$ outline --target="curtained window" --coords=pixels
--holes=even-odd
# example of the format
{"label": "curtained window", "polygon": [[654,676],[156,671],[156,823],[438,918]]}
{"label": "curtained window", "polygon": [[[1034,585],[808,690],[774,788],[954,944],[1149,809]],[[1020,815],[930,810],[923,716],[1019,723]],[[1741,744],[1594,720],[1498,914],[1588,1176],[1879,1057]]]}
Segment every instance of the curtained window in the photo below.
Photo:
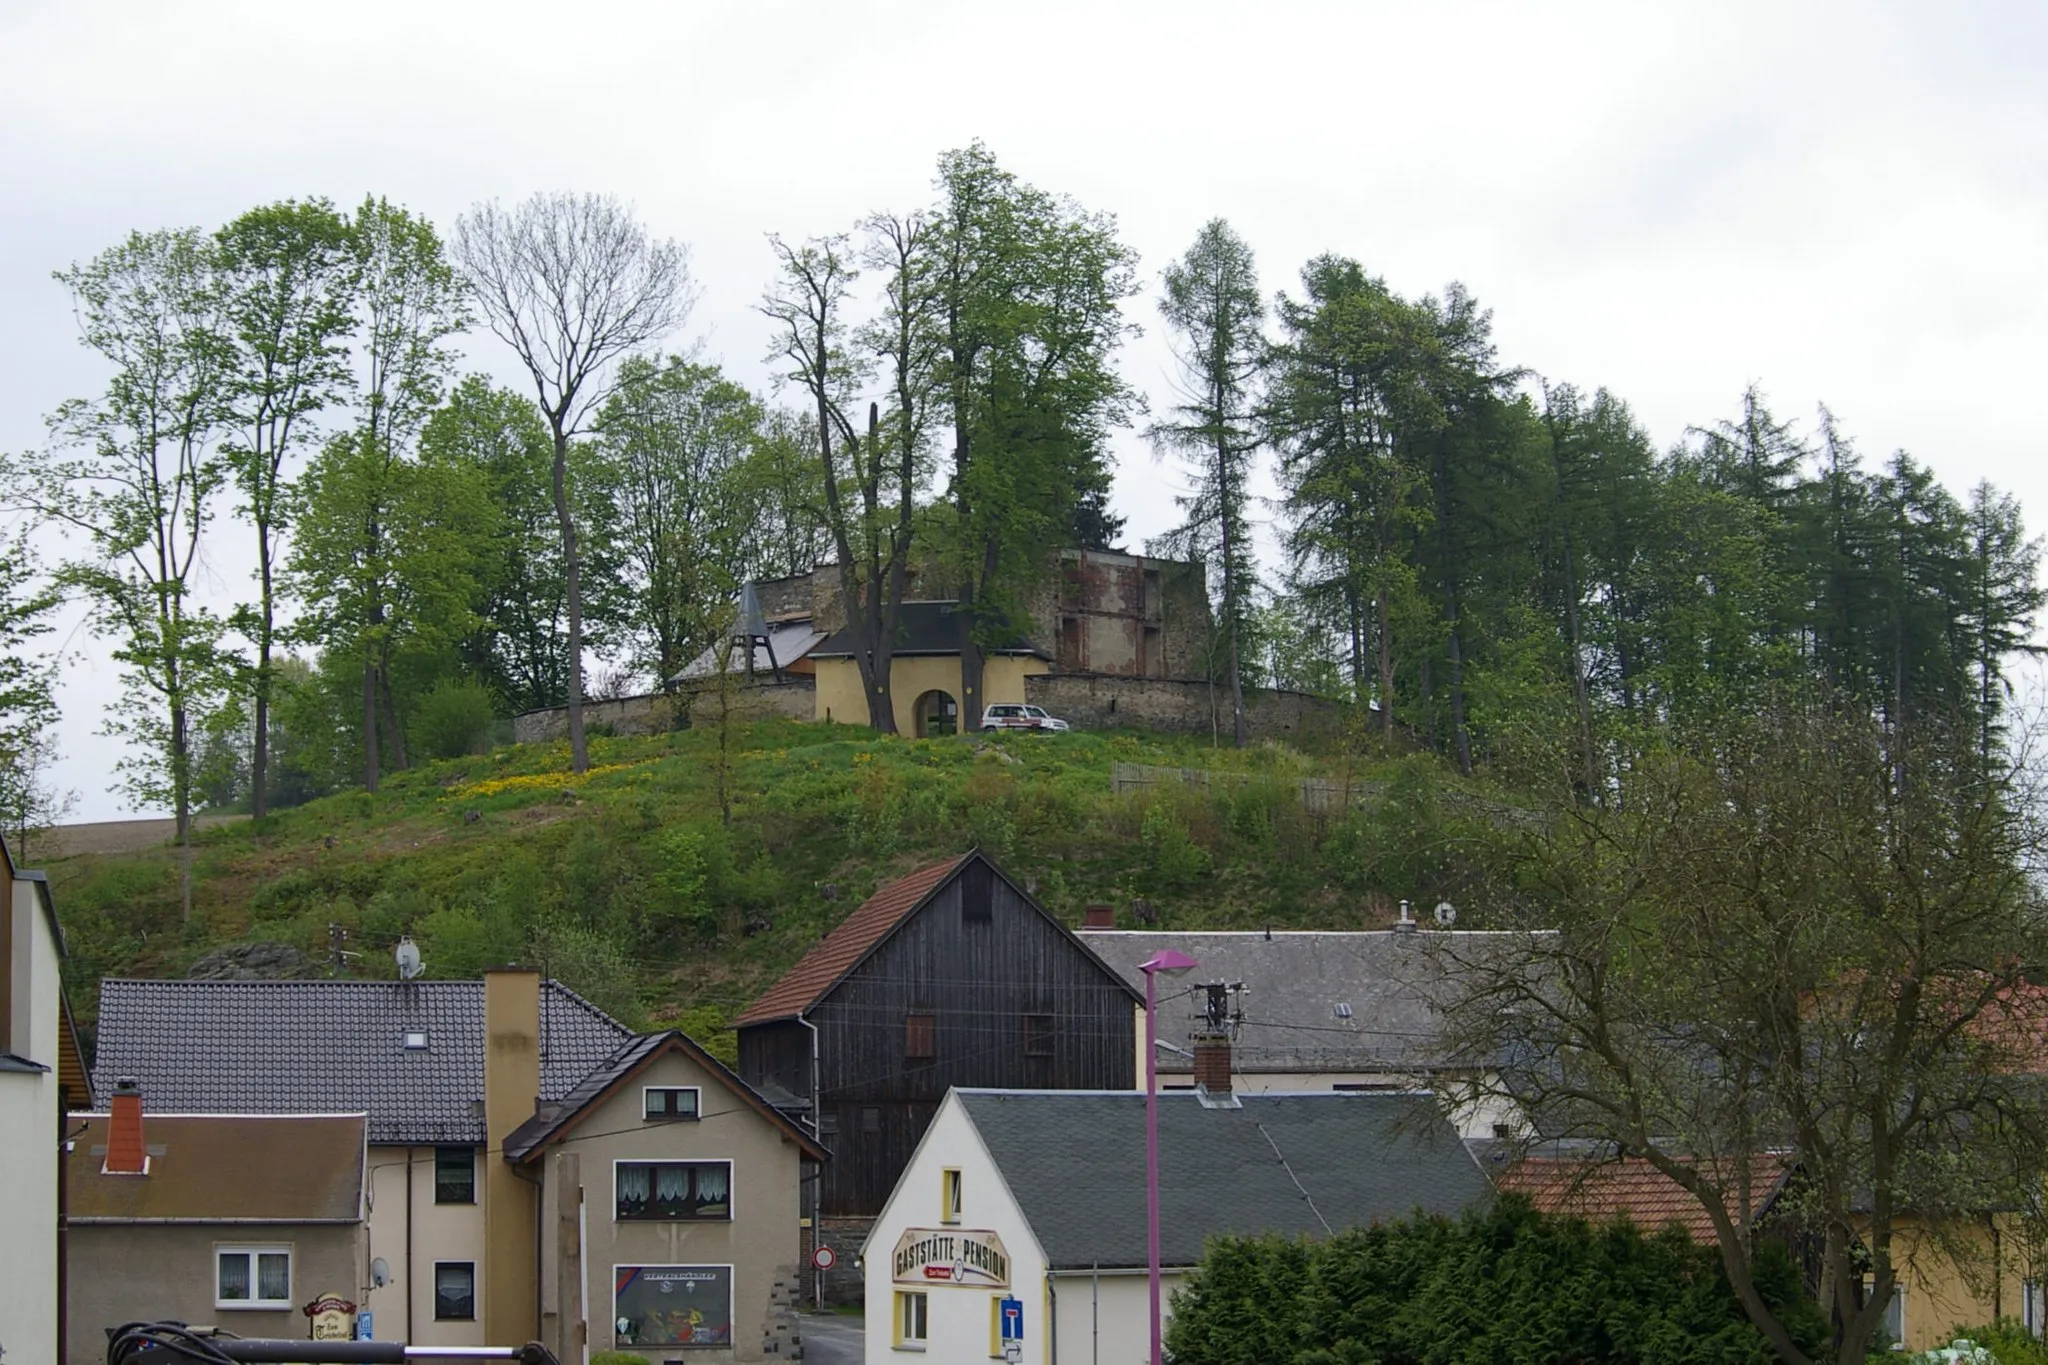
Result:
{"label": "curtained window", "polygon": [[615,1174],[615,1219],[625,1221],[679,1221],[730,1220],[731,1162],[708,1162],[620,1162]]}

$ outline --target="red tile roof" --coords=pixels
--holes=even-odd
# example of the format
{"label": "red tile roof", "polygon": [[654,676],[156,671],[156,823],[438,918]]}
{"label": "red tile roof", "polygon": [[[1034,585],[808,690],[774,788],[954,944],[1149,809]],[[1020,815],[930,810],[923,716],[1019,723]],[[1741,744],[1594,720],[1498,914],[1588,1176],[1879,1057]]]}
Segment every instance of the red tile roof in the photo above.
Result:
{"label": "red tile roof", "polygon": [[798,1016],[814,1005],[913,912],[969,858],[978,855],[968,853],[915,872],[877,890],[734,1021],[735,1027]]}
{"label": "red tile roof", "polygon": [[[1640,1158],[1611,1161],[1533,1157],[1524,1159],[1503,1173],[1498,1183],[1501,1191],[1525,1195],[1541,1212],[1579,1217],[1598,1224],[1624,1218],[1647,1233],[1655,1233],[1676,1222],[1696,1244],[1713,1245],[1717,1239],[1711,1220],[1694,1196]],[[1762,1216],[1786,1179],[1788,1167],[1777,1158],[1759,1158],[1751,1171],[1749,1201],[1752,1224]]]}

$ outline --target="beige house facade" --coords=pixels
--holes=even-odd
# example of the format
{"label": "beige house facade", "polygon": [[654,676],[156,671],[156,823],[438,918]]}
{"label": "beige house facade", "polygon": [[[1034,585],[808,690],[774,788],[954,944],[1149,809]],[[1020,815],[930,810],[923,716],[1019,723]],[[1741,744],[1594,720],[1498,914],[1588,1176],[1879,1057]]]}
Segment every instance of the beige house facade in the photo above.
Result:
{"label": "beige house facade", "polygon": [[355,1305],[369,1240],[365,1229],[365,1115],[145,1116],[139,1087],[117,1087],[108,1114],[72,1114],[66,1185],[69,1201],[67,1338],[62,1359],[73,1365],[97,1365],[106,1358],[109,1330],[132,1321],[211,1323],[246,1337],[304,1337],[310,1332],[306,1306],[328,1295]]}
{"label": "beige house facade", "polygon": [[800,1286],[800,1197],[806,1165],[826,1155],[812,1138],[681,1033],[645,1035],[551,1111],[544,1110],[506,1143],[510,1169],[536,1183],[540,1198],[539,1281],[543,1339],[566,1361],[604,1350],[644,1351],[652,1362],[683,1351],[704,1362],[789,1358],[799,1344],[794,1309]]}

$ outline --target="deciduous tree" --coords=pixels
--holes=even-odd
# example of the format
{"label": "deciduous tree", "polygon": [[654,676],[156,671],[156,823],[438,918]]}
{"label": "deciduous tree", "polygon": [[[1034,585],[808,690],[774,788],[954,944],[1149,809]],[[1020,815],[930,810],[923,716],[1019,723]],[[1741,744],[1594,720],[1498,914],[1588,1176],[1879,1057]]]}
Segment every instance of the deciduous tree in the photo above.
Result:
{"label": "deciduous tree", "polygon": [[610,392],[615,361],[674,333],[684,324],[693,301],[686,249],[675,240],[651,238],[623,203],[605,195],[538,194],[509,210],[494,202],[477,206],[458,220],[455,255],[488,325],[526,367],[554,441],[552,489],[560,533],[568,613],[568,722],[573,769],[586,771],[588,755],[583,719],[583,590],[568,448]]}

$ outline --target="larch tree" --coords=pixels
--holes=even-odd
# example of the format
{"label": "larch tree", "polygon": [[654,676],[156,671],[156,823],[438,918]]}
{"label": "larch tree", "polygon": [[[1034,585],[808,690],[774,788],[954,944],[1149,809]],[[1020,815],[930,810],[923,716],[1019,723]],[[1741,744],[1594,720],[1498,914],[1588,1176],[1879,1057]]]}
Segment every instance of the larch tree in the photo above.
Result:
{"label": "larch tree", "polygon": [[889,598],[889,565],[883,558],[880,515],[886,483],[874,449],[881,442],[879,405],[872,405],[865,434],[856,425],[852,414],[861,386],[872,372],[871,358],[854,345],[847,313],[851,286],[859,273],[845,235],[835,235],[795,245],[770,237],[778,262],[778,277],[757,306],[777,328],[770,360],[788,365],[779,378],[804,390],[814,413],[811,424],[823,486],[825,522],[838,558],[839,586],[871,728],[886,734],[896,730],[891,682],[893,648],[900,595]]}
{"label": "larch tree", "polygon": [[[466,322],[460,287],[430,222],[374,197],[360,206],[350,227],[357,273],[355,348],[358,368],[354,427],[328,442],[297,507],[349,508],[339,525],[356,541],[346,554],[360,567],[385,564],[394,551],[386,544],[400,466],[413,457],[421,430],[440,401],[453,360],[448,341]],[[364,788],[377,791],[387,750],[405,767],[404,729],[391,688],[389,638],[394,624],[391,591],[357,591],[341,599],[321,595],[335,579],[306,568],[304,561],[297,579],[307,597],[298,635],[309,642],[328,644],[341,637],[353,641],[362,665],[361,732]],[[335,540],[326,536],[327,548],[307,553],[335,564]],[[389,584],[373,573],[365,582]]]}
{"label": "larch tree", "polygon": [[1195,478],[1191,492],[1178,500],[1187,520],[1164,539],[1169,548],[1187,558],[1213,558],[1219,571],[1227,680],[1231,702],[1233,743],[1242,748],[1247,741],[1242,678],[1250,600],[1257,587],[1247,508],[1249,483],[1263,439],[1256,410],[1266,346],[1260,329],[1264,313],[1252,250],[1223,219],[1206,223],[1185,255],[1165,271],[1160,310],[1172,334],[1179,371],[1179,397],[1169,420],[1154,424],[1146,432],[1156,451],[1184,458]]}
{"label": "larch tree", "polygon": [[610,394],[616,361],[671,335],[684,325],[694,300],[687,249],[675,240],[651,237],[626,206],[611,196],[542,193],[508,210],[495,202],[476,206],[458,220],[454,255],[490,330],[510,347],[527,370],[553,439],[552,489],[561,540],[568,616],[568,726],[574,772],[588,769],[588,750],[583,717],[583,588],[568,448]]}
{"label": "larch tree", "polygon": [[106,730],[132,745],[119,767],[132,800],[170,806],[183,855],[182,910],[191,916],[190,846],[195,744],[200,721],[225,693],[232,666],[221,644],[225,623],[195,601],[205,530],[217,510],[227,472],[216,443],[223,431],[231,349],[211,241],[190,229],[131,234],[126,241],[56,276],[71,294],[83,341],[112,371],[103,395],[64,403],[49,420],[54,450],[19,462],[8,471],[17,498],[85,544],[85,553],[62,564],[57,580],[90,600],[95,628],[108,639],[130,685],[107,719]]}
{"label": "larch tree", "polygon": [[260,820],[267,814],[273,660],[279,627],[276,577],[283,549],[288,463],[315,439],[317,414],[343,397],[349,382],[346,341],[353,328],[352,305],[356,270],[349,223],[327,200],[276,203],[246,212],[215,234],[215,247],[227,333],[232,346],[225,382],[228,411],[222,447],[244,515],[255,533],[258,600],[236,612],[234,625],[254,646],[255,658],[246,686],[253,706],[253,736],[249,764],[251,815]]}

